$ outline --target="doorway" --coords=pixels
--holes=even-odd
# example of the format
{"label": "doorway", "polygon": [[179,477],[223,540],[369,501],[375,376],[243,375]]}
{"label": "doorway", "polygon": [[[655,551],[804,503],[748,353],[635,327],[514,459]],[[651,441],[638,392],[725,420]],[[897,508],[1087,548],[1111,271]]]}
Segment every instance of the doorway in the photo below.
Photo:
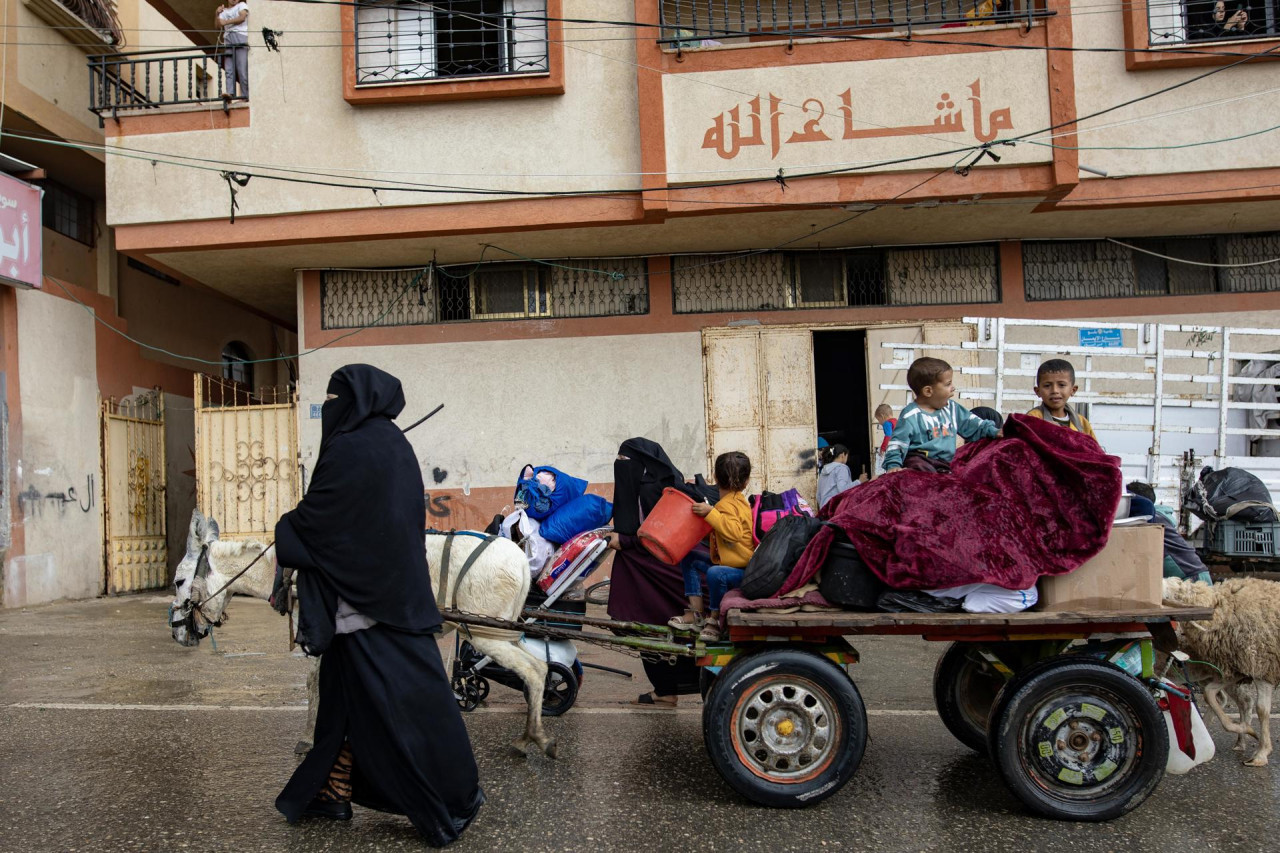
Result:
{"label": "doorway", "polygon": [[818,436],[832,445],[841,444],[849,448],[848,466],[855,480],[861,473],[872,473],[870,424],[871,416],[868,386],[867,335],[865,330],[813,331],[815,395]]}

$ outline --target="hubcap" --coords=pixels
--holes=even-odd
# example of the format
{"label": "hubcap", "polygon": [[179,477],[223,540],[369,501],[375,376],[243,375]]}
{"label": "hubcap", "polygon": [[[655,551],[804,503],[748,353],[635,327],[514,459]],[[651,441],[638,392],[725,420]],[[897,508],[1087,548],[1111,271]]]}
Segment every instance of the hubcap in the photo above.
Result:
{"label": "hubcap", "polygon": [[1024,722],[1021,740],[1022,762],[1037,785],[1061,798],[1091,800],[1124,783],[1142,750],[1141,730],[1128,704],[1109,693],[1092,689],[1086,694],[1067,689],[1044,698]]}
{"label": "hubcap", "polygon": [[832,761],[841,733],[833,699],[816,684],[798,677],[788,676],[764,681],[744,694],[735,708],[734,745],[740,759],[753,773],[774,782],[793,783],[805,781],[822,772]]}

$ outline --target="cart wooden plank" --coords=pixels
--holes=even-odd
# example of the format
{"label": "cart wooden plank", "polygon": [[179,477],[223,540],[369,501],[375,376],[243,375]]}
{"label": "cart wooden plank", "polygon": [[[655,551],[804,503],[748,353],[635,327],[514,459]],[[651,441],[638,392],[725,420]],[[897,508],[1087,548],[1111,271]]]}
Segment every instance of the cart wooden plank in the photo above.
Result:
{"label": "cart wooden plank", "polygon": [[825,628],[875,633],[877,629],[928,628],[986,627],[997,628],[1060,628],[1068,626],[1149,623],[1209,619],[1213,614],[1212,608],[1176,607],[1165,606],[1107,610],[1097,609],[1070,611],[1028,611],[1006,614],[937,613],[896,613],[840,611],[836,612],[799,612],[780,614],[766,610],[754,611],[730,610],[726,618],[730,628],[762,629],[766,632],[781,629],[814,629]]}

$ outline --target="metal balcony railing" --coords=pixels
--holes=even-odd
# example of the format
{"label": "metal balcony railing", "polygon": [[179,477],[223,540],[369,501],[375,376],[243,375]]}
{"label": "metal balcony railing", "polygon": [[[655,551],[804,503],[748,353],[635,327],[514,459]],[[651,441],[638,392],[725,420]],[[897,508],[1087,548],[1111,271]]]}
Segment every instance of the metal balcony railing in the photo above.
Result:
{"label": "metal balcony railing", "polygon": [[153,110],[169,106],[215,103],[228,104],[224,99],[225,81],[221,65],[222,52],[215,48],[204,50],[188,48],[142,51],[125,54],[107,54],[90,56],[88,60],[90,77],[90,110],[99,116],[100,125],[107,115],[114,117],[121,112]]}
{"label": "metal balcony railing", "polygon": [[960,27],[1019,22],[1029,25],[1037,19],[1050,16],[1046,0],[663,0],[660,43],[685,49],[703,46],[703,40],[754,40],[762,38],[813,38],[857,31],[910,30],[914,28]]}
{"label": "metal balcony railing", "polygon": [[1154,46],[1242,40],[1273,39],[1280,37],[1280,0],[1148,0],[1149,44]]}

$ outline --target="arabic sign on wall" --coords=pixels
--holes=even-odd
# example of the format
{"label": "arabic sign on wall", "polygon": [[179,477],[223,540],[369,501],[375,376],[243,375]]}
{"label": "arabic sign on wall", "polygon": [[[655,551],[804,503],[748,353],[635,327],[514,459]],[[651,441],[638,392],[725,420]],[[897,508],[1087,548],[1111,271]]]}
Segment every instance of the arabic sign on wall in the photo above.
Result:
{"label": "arabic sign on wall", "polygon": [[40,289],[42,281],[42,219],[41,212],[42,190],[4,174],[0,174],[0,283]]}
{"label": "arabic sign on wall", "polygon": [[[1039,130],[1050,125],[1045,59],[1035,51],[1011,51],[665,75],[663,82],[668,173],[673,183],[708,179],[708,172],[729,172],[734,178],[755,173],[775,175],[779,168],[796,173],[841,165],[876,163],[947,152],[941,156],[877,166],[872,171],[949,167],[962,157],[966,148]],[[1049,162],[1053,149],[1025,144],[994,148],[1002,165]]]}

